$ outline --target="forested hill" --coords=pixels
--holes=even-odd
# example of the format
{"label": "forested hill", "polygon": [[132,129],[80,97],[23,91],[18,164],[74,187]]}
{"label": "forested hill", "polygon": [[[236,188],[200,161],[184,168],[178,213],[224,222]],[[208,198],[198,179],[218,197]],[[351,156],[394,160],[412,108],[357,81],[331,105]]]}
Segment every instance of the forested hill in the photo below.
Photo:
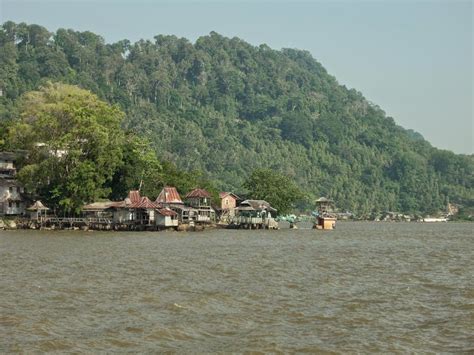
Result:
{"label": "forested hill", "polygon": [[430,212],[446,208],[446,201],[468,205],[473,203],[474,167],[473,156],[458,155],[434,148],[418,134],[400,127],[376,105],[366,100],[360,92],[341,85],[306,51],[292,49],[274,50],[265,45],[253,46],[238,38],[229,39],[213,32],[198,39],[194,44],[183,38],[159,35],[152,41],[105,43],[102,37],[93,33],[61,29],[52,34],[40,26],[5,22],[0,30],[0,87],[4,93],[0,100],[0,113],[3,119],[15,117],[15,101],[23,93],[37,88],[46,81],[58,81],[77,85],[90,90],[109,102],[118,104],[126,113],[126,127],[150,138],[161,159],[174,161],[181,169],[205,171],[224,190],[241,191],[242,182],[256,168],[267,167],[293,177],[310,198],[325,196],[333,198],[340,209],[366,214],[373,210],[381,211]]}

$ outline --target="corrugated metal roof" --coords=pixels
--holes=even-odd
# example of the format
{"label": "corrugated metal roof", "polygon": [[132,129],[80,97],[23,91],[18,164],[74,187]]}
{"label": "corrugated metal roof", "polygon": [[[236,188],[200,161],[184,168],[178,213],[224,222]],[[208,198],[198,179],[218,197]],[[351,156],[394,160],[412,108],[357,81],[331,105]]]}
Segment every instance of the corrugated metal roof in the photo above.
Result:
{"label": "corrugated metal roof", "polygon": [[186,198],[211,198],[211,197],[210,193],[203,189],[198,188],[193,190],[186,195]]}
{"label": "corrugated metal roof", "polygon": [[136,208],[153,209],[157,208],[157,204],[153,203],[148,197],[145,196],[141,198],[141,200],[137,203],[132,203],[133,207]]}
{"label": "corrugated metal roof", "polygon": [[158,205],[150,200],[148,197],[144,196],[137,201],[135,199],[133,203],[132,200],[128,197],[124,200],[123,201],[111,202],[108,206],[108,208],[130,208],[134,209],[139,208],[150,209],[154,209],[158,207]]}
{"label": "corrugated metal roof", "polygon": [[175,187],[164,187],[160,193],[155,201],[155,203],[174,204],[183,204],[183,201],[182,201],[180,196]]}
{"label": "corrugated metal roof", "polygon": [[141,199],[140,192],[137,190],[131,190],[128,195],[129,200],[130,198],[131,203],[139,203]]}

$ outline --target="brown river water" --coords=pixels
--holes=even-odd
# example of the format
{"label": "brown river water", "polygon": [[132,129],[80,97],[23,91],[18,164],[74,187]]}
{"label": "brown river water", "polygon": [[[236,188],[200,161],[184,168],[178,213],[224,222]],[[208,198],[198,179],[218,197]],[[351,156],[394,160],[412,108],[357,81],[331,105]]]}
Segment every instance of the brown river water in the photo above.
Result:
{"label": "brown river water", "polygon": [[21,352],[176,352],[181,353],[248,352],[269,352],[402,353],[413,352],[474,353],[474,223],[352,223],[339,223],[335,231],[316,231],[308,229],[268,231],[215,230],[195,233],[161,232],[4,231],[0,231],[0,353]]}

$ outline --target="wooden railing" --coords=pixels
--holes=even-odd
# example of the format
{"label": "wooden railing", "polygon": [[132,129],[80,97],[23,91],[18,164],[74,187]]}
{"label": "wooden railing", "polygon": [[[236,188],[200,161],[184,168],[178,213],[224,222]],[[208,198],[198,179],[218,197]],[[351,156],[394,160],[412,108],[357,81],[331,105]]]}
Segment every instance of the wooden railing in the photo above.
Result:
{"label": "wooden railing", "polygon": [[87,225],[92,224],[111,224],[112,222],[110,219],[106,218],[90,218],[68,217],[59,217],[43,216],[38,218],[38,221],[42,223],[62,224],[66,223],[71,224],[83,224]]}

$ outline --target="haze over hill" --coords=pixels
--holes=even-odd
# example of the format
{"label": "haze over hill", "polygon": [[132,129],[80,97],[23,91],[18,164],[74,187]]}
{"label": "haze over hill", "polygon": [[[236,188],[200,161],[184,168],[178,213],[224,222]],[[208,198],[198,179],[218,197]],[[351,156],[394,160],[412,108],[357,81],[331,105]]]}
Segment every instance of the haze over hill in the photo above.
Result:
{"label": "haze over hill", "polygon": [[0,101],[0,111],[3,118],[15,118],[15,102],[22,93],[36,88],[48,80],[75,84],[92,91],[109,102],[118,104],[126,113],[126,127],[150,138],[161,159],[174,161],[183,169],[205,171],[224,190],[240,190],[245,178],[256,168],[267,167],[291,176],[312,197],[326,195],[336,200],[340,208],[367,215],[372,211],[391,210],[425,213],[443,209],[448,201],[469,205],[473,204],[474,162],[473,157],[435,149],[417,133],[400,127],[376,105],[367,101],[360,92],[342,86],[306,51],[292,49],[274,50],[265,45],[253,46],[238,38],[226,38],[214,32],[198,39],[194,44],[183,38],[158,35],[151,41],[142,40],[132,43],[126,40],[106,45],[103,38],[93,33],[61,29],[52,34],[40,26],[6,22],[0,33],[0,83],[4,94]]}

